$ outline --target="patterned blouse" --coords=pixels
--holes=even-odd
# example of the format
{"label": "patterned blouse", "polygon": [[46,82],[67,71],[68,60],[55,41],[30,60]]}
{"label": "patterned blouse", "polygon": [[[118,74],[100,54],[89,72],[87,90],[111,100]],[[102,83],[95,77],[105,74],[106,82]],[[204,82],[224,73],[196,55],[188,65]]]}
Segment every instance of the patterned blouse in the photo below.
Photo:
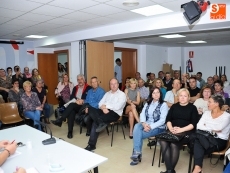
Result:
{"label": "patterned blouse", "polygon": [[64,102],[67,103],[70,99],[70,90],[69,85],[65,85],[65,86],[61,92],[60,93],[63,98]]}
{"label": "patterned blouse", "polygon": [[21,97],[21,101],[23,106],[23,110],[24,112],[27,111],[32,111],[36,110],[37,107],[41,106],[40,100],[39,99],[37,95],[37,93],[33,92],[31,92],[31,96],[27,96],[26,92],[25,94],[24,92]]}
{"label": "patterned blouse", "polygon": [[8,95],[9,101],[12,102],[17,102],[15,103],[19,104],[21,100],[21,97],[24,92],[22,89],[19,89],[19,92],[15,92],[12,88],[10,91],[9,89]]}
{"label": "patterned blouse", "polygon": [[0,78],[0,87],[7,88],[5,89],[10,89],[12,86],[11,81],[13,80],[11,78],[7,76],[5,81],[3,78]]}

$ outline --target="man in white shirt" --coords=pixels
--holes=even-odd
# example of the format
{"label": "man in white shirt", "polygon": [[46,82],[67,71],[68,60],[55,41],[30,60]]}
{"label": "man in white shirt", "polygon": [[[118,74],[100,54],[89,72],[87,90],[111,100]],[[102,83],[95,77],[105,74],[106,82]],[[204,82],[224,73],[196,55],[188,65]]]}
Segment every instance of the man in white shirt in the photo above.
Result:
{"label": "man in white shirt", "polygon": [[103,97],[99,103],[99,108],[101,109],[96,109],[92,107],[89,107],[87,111],[90,117],[94,121],[92,127],[89,140],[88,145],[85,149],[89,151],[96,149],[96,144],[99,133],[97,132],[99,132],[106,128],[107,124],[116,121],[122,116],[123,108],[125,107],[126,101],[126,96],[123,92],[119,90],[119,83],[117,79],[111,79],[110,82],[110,88],[111,90],[106,93]]}
{"label": "man in white shirt", "polygon": [[173,104],[178,102],[178,98],[177,93],[178,91],[181,87],[181,83],[179,79],[174,79],[172,85],[173,89],[169,91],[167,91],[165,96],[164,100],[167,104],[170,109]]}
{"label": "man in white shirt", "polygon": [[119,89],[123,88],[122,87],[122,69],[121,65],[122,63],[120,58],[117,58],[115,61],[117,65],[116,65],[114,70],[115,74],[115,78],[118,80],[119,84]]}

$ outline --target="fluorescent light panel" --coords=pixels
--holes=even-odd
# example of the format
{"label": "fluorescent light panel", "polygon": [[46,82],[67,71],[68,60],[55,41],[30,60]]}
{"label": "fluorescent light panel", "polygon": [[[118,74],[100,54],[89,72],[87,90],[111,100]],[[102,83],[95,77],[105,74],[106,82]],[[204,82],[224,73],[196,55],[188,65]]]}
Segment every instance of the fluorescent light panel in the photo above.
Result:
{"label": "fluorescent light panel", "polygon": [[30,38],[44,38],[48,36],[36,35],[30,35],[25,37]]}
{"label": "fluorescent light panel", "polygon": [[132,12],[140,14],[145,16],[149,16],[161,14],[172,12],[173,12],[173,11],[162,6],[158,5],[152,5],[154,6],[150,6],[137,9],[131,10]]}
{"label": "fluorescent light panel", "polygon": [[188,43],[192,44],[203,43],[207,43],[207,42],[202,40],[199,40],[195,41],[185,41]]}
{"label": "fluorescent light panel", "polygon": [[178,34],[173,34],[169,35],[162,35],[158,37],[169,38],[179,38],[186,37],[186,36]]}

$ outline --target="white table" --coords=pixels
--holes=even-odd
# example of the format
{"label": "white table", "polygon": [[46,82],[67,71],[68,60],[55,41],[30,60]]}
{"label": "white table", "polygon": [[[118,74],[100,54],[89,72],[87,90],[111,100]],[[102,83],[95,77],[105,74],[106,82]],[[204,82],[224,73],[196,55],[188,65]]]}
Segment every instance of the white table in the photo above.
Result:
{"label": "white table", "polygon": [[21,152],[22,154],[8,160],[3,164],[1,168],[7,173],[11,173],[15,171],[16,167],[20,166],[26,168],[34,167],[41,173],[50,173],[49,168],[49,162],[56,163],[60,164],[66,168],[62,173],[79,173],[86,172],[91,169],[94,169],[94,173],[98,171],[98,165],[108,160],[106,158],[88,151],[77,146],[71,144],[59,139],[58,138],[56,144],[47,145],[43,145],[42,141],[50,137],[50,135],[30,127],[26,125],[16,127],[10,129],[0,130],[0,140],[4,140],[4,139],[12,141],[15,140],[26,144],[27,141],[30,140],[32,144],[32,148],[28,148],[27,146],[17,148],[17,151]]}

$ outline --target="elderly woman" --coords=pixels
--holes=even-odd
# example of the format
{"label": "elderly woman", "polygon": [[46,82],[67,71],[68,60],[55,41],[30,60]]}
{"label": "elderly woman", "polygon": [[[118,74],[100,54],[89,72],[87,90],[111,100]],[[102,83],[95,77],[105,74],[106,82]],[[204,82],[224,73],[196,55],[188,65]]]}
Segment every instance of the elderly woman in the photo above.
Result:
{"label": "elderly woman", "polygon": [[19,81],[20,80],[16,79],[12,81],[12,85],[13,87],[9,90],[8,95],[9,102],[16,102],[18,107],[19,112],[21,115],[23,107],[22,106],[21,99],[20,101],[22,94],[25,92],[21,89],[19,89]]}
{"label": "elderly woman", "polygon": [[[74,87],[73,83],[69,81],[69,78],[67,74],[64,74],[63,77],[62,82],[59,82],[55,91],[55,94],[58,99],[59,97],[59,102],[62,99],[64,103],[66,103],[70,100],[70,96]],[[59,105],[59,107],[62,106],[64,105]]]}
{"label": "elderly woman", "polygon": [[154,80],[153,85],[155,87],[161,88],[160,89],[163,95],[163,100],[164,100],[166,93],[166,87],[164,87],[164,83],[163,83],[162,79],[158,78]]}
{"label": "elderly woman", "polygon": [[153,136],[157,135],[165,130],[165,122],[166,116],[168,112],[168,108],[167,104],[163,101],[163,95],[159,88],[158,87],[154,87],[151,91],[149,97],[150,98],[146,104],[145,105],[140,115],[140,123],[137,123],[134,128],[133,135],[133,153],[131,157],[132,161],[129,165],[134,165],[138,164],[141,159],[142,151],[143,139]]}
{"label": "elderly woman", "polygon": [[180,153],[180,149],[183,144],[187,144],[189,141],[188,137],[190,134],[195,132],[197,121],[198,123],[198,112],[196,107],[191,103],[189,103],[190,97],[189,91],[187,89],[183,88],[178,91],[178,103],[173,104],[169,111],[167,116],[166,119],[166,124],[169,131],[174,134],[178,134],[183,132],[187,135],[183,139],[178,142],[173,142],[165,141],[161,140],[159,141],[162,148],[163,157],[165,161],[166,169],[168,169],[164,172],[162,171],[161,173],[175,173],[175,168],[179,158]]}
{"label": "elderly woman", "polygon": [[133,78],[131,78],[130,81],[130,88],[126,89],[125,88],[125,93],[127,98],[126,107],[124,108],[125,112],[125,115],[123,116],[127,116],[129,119],[130,131],[129,138],[132,139],[133,137],[133,131],[134,121],[137,120],[135,121],[139,122],[139,118],[136,106],[138,106],[140,103],[140,93],[137,88],[137,80]]}
{"label": "elderly woman", "polygon": [[45,122],[46,124],[50,124],[49,120],[51,107],[50,106],[47,102],[46,91],[43,86],[43,80],[40,79],[36,81],[36,87],[35,87],[31,90],[36,93],[37,93],[37,95],[41,104],[41,108],[43,109],[43,113],[45,117]]}
{"label": "elderly woman", "polygon": [[206,111],[208,110],[208,102],[210,97],[213,93],[212,89],[210,87],[206,86],[202,88],[200,92],[200,98],[197,99],[194,103],[194,104],[197,108],[199,115],[201,115]]}
{"label": "elderly woman", "polygon": [[33,120],[34,122],[34,127],[37,129],[41,130],[41,127],[39,123],[35,121],[40,121],[41,111],[44,109],[41,106],[40,100],[39,99],[36,93],[31,91],[32,82],[26,81],[23,83],[23,86],[25,93],[23,93],[21,97],[21,101],[23,106],[23,110],[24,116]]}
{"label": "elderly woman", "polygon": [[209,110],[205,112],[200,120],[197,125],[197,129],[205,131],[208,131],[216,134],[216,135],[215,139],[218,145],[218,150],[216,146],[210,147],[207,149],[204,148],[198,140],[198,139],[195,140],[194,145],[194,163],[195,167],[194,168],[193,173],[198,173],[202,171],[202,165],[203,159],[205,154],[209,154],[215,151],[219,151],[223,150],[226,146],[228,141],[230,129],[229,123],[230,125],[230,114],[226,112],[221,110],[221,109],[224,104],[224,100],[222,96],[218,95],[212,95],[209,100],[208,102],[208,106]]}

